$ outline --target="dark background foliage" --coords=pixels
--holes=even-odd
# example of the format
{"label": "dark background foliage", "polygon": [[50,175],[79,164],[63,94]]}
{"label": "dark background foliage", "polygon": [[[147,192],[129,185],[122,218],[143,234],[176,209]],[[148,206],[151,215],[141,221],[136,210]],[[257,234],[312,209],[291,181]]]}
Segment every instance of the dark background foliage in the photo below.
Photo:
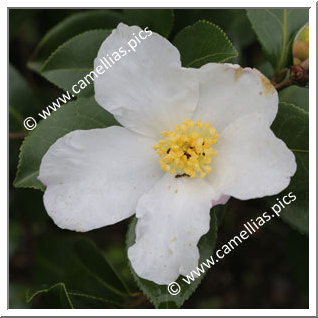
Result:
{"label": "dark background foliage", "polygon": [[[43,194],[40,190],[14,188],[12,184],[17,170],[19,148],[26,132],[14,128],[10,120],[9,159],[9,187],[10,191],[9,232],[10,247],[9,252],[10,266],[9,271],[10,297],[9,308],[69,308],[63,291],[65,286],[72,286],[72,290],[83,290],[94,297],[78,296],[74,291],[71,295],[73,305],[82,308],[153,308],[153,306],[139,290],[128,267],[125,245],[125,238],[129,220],[84,234],[59,229],[48,216],[43,206],[42,199]],[[265,225],[252,237],[210,270],[191,298],[185,302],[183,308],[308,308],[308,237],[294,230],[277,217]],[[10,86],[10,98],[24,98],[20,103],[31,113],[37,113],[63,92],[29,68],[28,63],[36,47],[48,30],[67,17],[82,10],[49,10],[39,9],[21,10],[15,9],[9,11],[9,63],[20,73],[27,83],[24,97],[15,95],[14,88]],[[174,24],[169,37],[170,41],[182,29],[200,19],[210,21],[220,26],[226,33],[239,52],[235,62],[243,66],[252,66],[260,69],[267,75],[271,77],[273,72],[262,50],[244,10],[192,10],[174,10]],[[222,245],[239,232],[246,221],[261,214],[271,204],[262,200],[242,201],[231,199],[225,210],[223,222],[218,231],[217,247]],[[89,271],[89,266],[82,257],[96,250],[86,238],[91,240],[98,246],[98,252],[89,256],[93,259],[103,254],[112,267],[116,269],[129,289],[130,297],[121,298],[120,292],[112,293]],[[108,264],[101,262],[104,267],[92,269],[102,276],[112,272]],[[31,302],[32,290],[40,290],[50,287],[50,291],[33,297]],[[105,277],[105,281],[112,280],[119,290],[127,288],[114,278]],[[134,10],[125,14],[132,16],[138,16],[140,10]],[[111,10],[118,13],[123,10]],[[84,239],[80,245],[78,239]],[[15,115],[10,113],[10,119]]]}

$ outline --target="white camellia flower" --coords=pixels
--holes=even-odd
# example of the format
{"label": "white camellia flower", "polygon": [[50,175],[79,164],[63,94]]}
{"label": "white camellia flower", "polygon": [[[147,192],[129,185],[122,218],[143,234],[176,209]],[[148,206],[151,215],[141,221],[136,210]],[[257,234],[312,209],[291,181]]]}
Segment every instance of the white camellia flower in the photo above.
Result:
{"label": "white camellia flower", "polygon": [[[88,231],[118,222],[135,214],[138,219],[136,230],[136,243],[128,249],[128,256],[135,271],[139,276],[159,284],[167,284],[176,280],[179,275],[186,275],[198,265],[199,253],[197,246],[199,239],[209,230],[210,206],[226,202],[230,196],[244,200],[277,194],[287,187],[296,169],[295,157],[284,142],[276,137],[270,128],[278,109],[278,95],[271,83],[256,69],[242,68],[237,65],[209,63],[198,69],[182,68],[178,51],[168,40],[153,32],[135,51],[128,54],[95,80],[95,99],[102,107],[111,112],[123,127],[116,126],[103,129],[79,130],[69,133],[55,142],[42,159],[39,178],[46,187],[44,202],[47,212],[59,227],[77,231]],[[95,67],[100,58],[117,50],[142,30],[138,27],[120,24],[102,44],[95,62]]]}

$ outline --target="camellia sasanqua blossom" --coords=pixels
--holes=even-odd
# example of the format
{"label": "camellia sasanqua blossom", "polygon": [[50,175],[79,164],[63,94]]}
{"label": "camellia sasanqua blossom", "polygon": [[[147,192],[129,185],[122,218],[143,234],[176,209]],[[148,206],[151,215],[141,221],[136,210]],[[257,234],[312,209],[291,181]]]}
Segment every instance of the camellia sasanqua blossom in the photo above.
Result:
{"label": "camellia sasanqua blossom", "polygon": [[[197,245],[200,238],[209,230],[211,205],[225,204],[229,197],[245,200],[278,194],[287,187],[296,170],[295,158],[284,142],[276,137],[270,128],[278,110],[278,95],[271,83],[257,70],[230,64],[209,63],[198,69],[181,67],[179,51],[166,39],[153,32],[151,36],[142,42],[135,53],[128,54],[95,80],[95,98],[99,105],[112,113],[121,125],[102,129],[78,130],[69,133],[56,141],[43,157],[38,178],[45,185],[44,204],[49,215],[60,228],[78,231],[88,231],[118,222],[137,214],[136,241],[128,250],[128,257],[136,273],[141,277],[159,284],[167,284],[176,280],[179,275],[186,275],[198,265],[199,253]],[[96,60],[121,46],[142,29],[120,24],[101,45]]]}

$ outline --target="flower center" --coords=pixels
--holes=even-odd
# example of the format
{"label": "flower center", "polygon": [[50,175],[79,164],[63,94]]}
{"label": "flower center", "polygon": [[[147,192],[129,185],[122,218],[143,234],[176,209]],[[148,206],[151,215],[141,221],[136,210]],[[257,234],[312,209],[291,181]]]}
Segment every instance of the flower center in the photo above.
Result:
{"label": "flower center", "polygon": [[168,173],[174,174],[176,178],[187,176],[193,178],[197,176],[202,178],[211,172],[211,158],[216,155],[216,151],[214,151],[212,147],[217,141],[218,135],[214,127],[210,124],[203,124],[199,119],[197,122],[187,119],[180,125],[176,125],[175,131],[168,131],[161,132],[165,139],[160,140],[158,144],[153,147],[160,157],[160,165],[163,170]]}

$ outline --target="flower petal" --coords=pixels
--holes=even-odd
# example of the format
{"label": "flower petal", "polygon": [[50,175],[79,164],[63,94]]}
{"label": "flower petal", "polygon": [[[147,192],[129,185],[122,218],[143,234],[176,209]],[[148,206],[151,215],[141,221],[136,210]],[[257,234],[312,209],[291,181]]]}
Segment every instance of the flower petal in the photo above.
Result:
{"label": "flower petal", "polygon": [[211,185],[218,188],[223,194],[235,197],[244,200],[277,194],[283,190],[289,185],[290,181],[296,170],[296,164],[294,155],[287,147],[283,141],[276,137],[269,127],[267,119],[261,114],[260,115],[254,114],[240,118],[230,125],[221,133],[216,146],[217,154],[213,159],[212,168],[212,172],[208,175],[208,179]]}
{"label": "flower petal", "polygon": [[210,63],[205,65],[197,72],[200,80],[200,95],[198,105],[194,115],[194,119],[200,119],[213,125],[219,133],[229,124],[238,118],[246,115],[256,113],[261,114],[269,126],[273,121],[278,111],[278,97],[277,92],[268,79],[255,69],[246,68],[242,69],[239,65]]}
{"label": "flower petal", "polygon": [[[103,43],[95,60],[95,68],[101,64],[101,60],[114,52],[118,52],[119,48],[126,51],[126,56],[122,55],[120,59],[94,81],[95,89],[95,99],[104,108],[114,114],[116,118],[122,125],[139,133],[149,136],[158,137],[163,130],[170,130],[185,119],[191,117],[198,101],[198,82],[190,69],[181,68],[180,55],[177,49],[167,40],[154,32],[149,37],[143,30],[136,26],[129,27],[121,23]],[[129,41],[140,34],[146,38],[140,42],[133,53],[127,44]]]}
{"label": "flower petal", "polygon": [[136,243],[128,249],[128,256],[136,273],[143,278],[153,281],[158,284],[168,284],[178,278],[179,274],[186,275],[198,265],[199,255],[197,244],[201,236],[208,232],[209,228],[211,201],[219,198],[211,186],[201,179],[190,179],[186,177],[177,179],[169,174],[165,174],[146,194],[141,197],[137,204],[136,215],[138,219],[136,227]]}
{"label": "flower petal", "polygon": [[44,202],[47,212],[59,227],[79,231],[87,231],[115,223],[132,215],[139,197],[146,191],[162,176],[162,172],[158,166],[156,154],[152,148],[154,141],[121,127],[111,127],[104,129],[82,130],[74,131],[57,140],[48,150],[41,162],[39,178],[47,187],[44,196]]}
{"label": "flower petal", "polygon": [[218,200],[213,200],[212,203],[212,207],[219,205],[224,205],[229,201],[230,197],[231,196],[226,195],[222,195]]}

